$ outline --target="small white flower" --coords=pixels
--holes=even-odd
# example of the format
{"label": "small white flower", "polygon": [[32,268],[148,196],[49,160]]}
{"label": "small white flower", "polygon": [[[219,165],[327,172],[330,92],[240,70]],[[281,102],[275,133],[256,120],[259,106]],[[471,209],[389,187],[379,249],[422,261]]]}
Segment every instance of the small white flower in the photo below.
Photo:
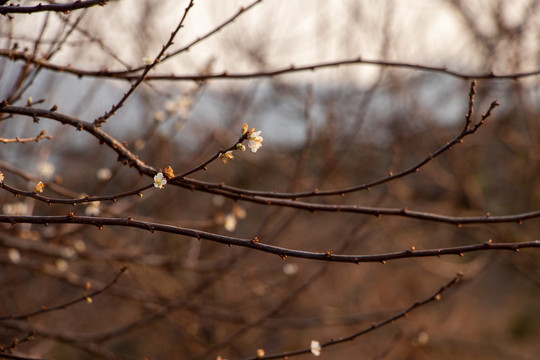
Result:
{"label": "small white flower", "polygon": [[42,162],[38,164],[37,169],[39,176],[47,180],[51,179],[54,174],[55,168],[54,164],[53,164],[49,162]]}
{"label": "small white flower", "polygon": [[315,356],[320,356],[322,348],[319,342],[315,340],[312,340],[311,343],[310,347],[311,349],[311,353]]}
{"label": "small white flower", "polygon": [[232,211],[232,212],[237,219],[244,219],[247,215],[247,213],[245,209],[237,205],[234,205]]}
{"label": "small white flower", "polygon": [[165,102],[164,107],[167,113],[171,114],[175,112],[176,108],[176,104],[174,101],[170,100],[169,100]]}
{"label": "small white flower", "polygon": [[59,272],[66,272],[69,268],[69,263],[64,259],[59,258],[54,261],[54,264],[56,268]]}
{"label": "small white flower", "polygon": [[233,213],[230,213],[225,217],[224,226],[227,231],[232,232],[236,229],[237,224],[237,220]]}
{"label": "small white flower", "polygon": [[248,145],[252,152],[257,152],[257,151],[262,145],[263,138],[261,135],[260,137],[261,131],[253,131],[248,136],[247,135]]}
{"label": "small white flower", "polygon": [[101,181],[105,181],[109,180],[112,176],[112,172],[110,169],[106,168],[101,168],[97,170],[96,174],[97,178]]}
{"label": "small white flower", "polygon": [[152,65],[153,63],[153,59],[150,57],[143,57],[143,59],[142,60],[144,65]]}
{"label": "small white flower", "polygon": [[297,264],[293,263],[288,263],[284,265],[282,269],[284,274],[287,275],[291,276],[297,274],[299,270],[299,266]]}
{"label": "small white flower", "polygon": [[188,94],[184,95],[178,99],[177,104],[177,111],[178,115],[182,118],[187,118],[193,105],[193,101],[192,97]]}
{"label": "small white flower", "polygon": [[219,207],[223,206],[225,202],[225,197],[220,195],[214,195],[212,198],[212,202],[214,206]]}
{"label": "small white flower", "polygon": [[85,210],[85,214],[89,216],[99,216],[101,212],[100,207],[100,201],[95,201],[88,203],[88,204]]}
{"label": "small white flower", "polygon": [[21,255],[18,249],[13,248],[9,248],[7,251],[8,257],[11,262],[15,264],[19,263],[21,260]]}
{"label": "small white flower", "polygon": [[20,202],[16,202],[18,203],[12,203],[4,204],[2,208],[4,213],[8,215],[24,215],[28,213],[29,212],[28,207],[26,203]]}
{"label": "small white flower", "polygon": [[134,147],[136,150],[140,150],[144,149],[145,145],[146,145],[144,139],[140,138],[137,138],[134,143]]}
{"label": "small white flower", "polygon": [[163,173],[161,172],[158,173],[158,174],[154,176],[154,185],[156,188],[163,189],[164,185],[168,182],[167,181],[164,177]]}
{"label": "small white flower", "polygon": [[73,243],[73,247],[76,251],[77,253],[81,253],[85,251],[86,250],[86,246],[83,240],[81,239],[75,239]]}
{"label": "small white flower", "polygon": [[154,121],[159,123],[163,122],[166,118],[166,115],[164,111],[159,110],[154,113]]}

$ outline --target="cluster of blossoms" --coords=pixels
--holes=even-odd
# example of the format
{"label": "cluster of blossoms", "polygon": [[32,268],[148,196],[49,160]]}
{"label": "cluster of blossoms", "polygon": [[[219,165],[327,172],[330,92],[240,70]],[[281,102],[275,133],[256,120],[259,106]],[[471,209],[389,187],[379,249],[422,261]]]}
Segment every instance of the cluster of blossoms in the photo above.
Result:
{"label": "cluster of blossoms", "polygon": [[[261,135],[260,137],[261,131],[255,131],[255,127],[248,131],[248,126],[245,122],[242,126],[241,131],[242,134],[248,142],[248,146],[251,150],[254,154],[262,145],[263,138]],[[229,151],[219,153],[219,158],[223,163],[227,163],[228,159],[229,160],[235,159],[233,153],[230,149]],[[235,146],[236,150],[246,151],[246,146],[239,142]]]}
{"label": "cluster of blossoms", "polygon": [[[254,154],[262,145],[263,137],[260,135],[262,131],[255,131],[255,127],[249,130],[248,124],[244,123],[241,128],[242,137],[239,142],[234,146],[236,150],[246,151],[246,146],[241,143],[244,139],[248,141],[248,146]],[[158,172],[154,177],[154,186],[159,189],[163,189],[163,188],[167,183],[167,179],[170,179],[174,177],[171,166],[169,166],[162,172]],[[229,159],[230,160],[234,159],[233,149],[227,151],[219,153],[218,157],[223,163],[227,163]]]}
{"label": "cluster of blossoms", "polygon": [[252,152],[257,152],[257,151],[262,145],[263,138],[261,135],[260,137],[261,131],[255,131],[255,128],[252,128],[252,129],[248,131],[248,126],[245,122],[242,126],[241,131],[242,129],[242,135],[246,135],[246,139],[248,140],[248,145]]}
{"label": "cluster of blossoms", "polygon": [[154,186],[159,189],[163,189],[164,185],[167,184],[167,179],[170,179],[175,177],[174,172],[171,166],[169,166],[162,171],[164,172],[158,172],[154,177]]}

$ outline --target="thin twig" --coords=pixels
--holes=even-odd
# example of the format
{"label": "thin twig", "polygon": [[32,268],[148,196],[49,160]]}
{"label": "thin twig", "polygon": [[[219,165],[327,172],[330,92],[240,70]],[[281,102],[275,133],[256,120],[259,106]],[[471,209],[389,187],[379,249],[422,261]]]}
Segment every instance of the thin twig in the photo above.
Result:
{"label": "thin twig", "polygon": [[[442,286],[439,290],[429,297],[421,301],[416,302],[401,312],[389,318],[374,324],[365,329],[348,336],[330,340],[320,344],[322,349],[340,344],[346,342],[352,341],[365,334],[390,324],[409,315],[413,311],[429,303],[441,300],[441,294],[447,290],[460,282],[463,276],[460,272],[453,279],[446,284]],[[264,356],[253,357],[242,359],[245,360],[272,359],[289,358],[295,356],[312,353],[310,348],[303,348],[305,349]]]}
{"label": "thin twig", "polygon": [[113,280],[101,289],[92,292],[76,298],[76,299],[66,302],[62,304],[50,307],[46,306],[41,307],[39,310],[34,311],[23,314],[15,315],[9,315],[0,317],[0,321],[7,320],[25,320],[31,317],[48,313],[53,311],[64,310],[70,306],[81,302],[85,302],[92,301],[88,300],[103,293],[113,286],[126,271],[128,267],[123,267]]}
{"label": "thin twig", "polygon": [[20,138],[17,136],[16,138],[10,139],[0,138],[0,142],[5,143],[3,144],[10,143],[21,143],[34,142],[38,142],[43,139],[52,139],[52,136],[48,135],[46,135],[46,131],[42,130],[38,136],[31,138]]}
{"label": "thin twig", "polygon": [[155,65],[159,63],[161,58],[167,49],[171,46],[176,35],[182,27],[187,15],[194,4],[194,0],[191,0],[188,5],[185,9],[182,17],[175,30],[171,34],[169,39],[155,58],[152,63],[145,67],[143,72],[139,75],[134,84],[132,84],[130,88],[123,96],[118,103],[112,106],[112,108],[100,117],[94,120],[94,125],[98,127],[102,126],[106,121],[120,109],[128,98],[142,82],[146,80],[146,77],[148,73]]}
{"label": "thin twig", "polygon": [[[418,250],[413,246],[409,249],[397,252],[369,255],[346,255],[334,254],[331,249],[325,252],[315,252],[285,248],[264,243],[256,236],[251,239],[245,239],[217,234],[188,228],[145,221],[136,220],[131,217],[127,218],[116,218],[77,216],[71,213],[66,216],[40,216],[18,215],[0,215],[0,223],[14,224],[21,223],[40,224],[45,225],[70,223],[92,225],[101,229],[105,226],[117,226],[144,229],[152,233],[161,232],[182,235],[200,240],[206,240],[227,245],[234,245],[253,249],[277,255],[283,258],[292,257],[315,260],[341,262],[347,263],[380,262],[406,258],[421,257],[436,257],[446,255],[462,255],[469,252],[492,250],[505,250],[518,252],[522,248],[540,248],[540,240],[526,242],[504,243],[493,243],[489,241],[479,244],[458,247]],[[540,211],[535,216],[540,217]]]}
{"label": "thin twig", "polygon": [[[369,60],[358,57],[351,59],[339,60],[331,62],[322,62],[300,66],[292,65],[268,71],[244,72],[245,73],[225,71],[220,73],[188,75],[148,75],[144,80],[161,81],[194,81],[221,80],[263,78],[279,76],[299,72],[314,71],[320,69],[356,65],[373,65],[383,67],[409,69],[419,71],[439,73],[466,80],[473,79],[499,79],[514,80],[522,78],[533,77],[540,75],[540,69],[530,71],[501,74],[496,74],[492,71],[486,72],[463,72],[451,70],[446,67],[440,67],[402,62],[398,62],[379,60]],[[4,49],[0,49],[0,56],[9,58],[13,60],[19,60],[33,63],[49,70],[74,74],[80,77],[88,76],[89,77],[108,78],[129,81],[137,80],[141,76],[133,73],[139,69],[115,71],[109,70],[91,70],[55,64],[42,58],[35,57],[26,52]]]}
{"label": "thin twig", "polygon": [[109,0],[79,0],[71,3],[61,4],[43,4],[39,3],[38,5],[30,7],[16,6],[11,5],[5,6],[0,6],[0,14],[2,15],[18,13],[19,14],[28,14],[47,11],[52,12],[68,12],[70,11],[88,8],[99,5],[100,6],[104,6]]}

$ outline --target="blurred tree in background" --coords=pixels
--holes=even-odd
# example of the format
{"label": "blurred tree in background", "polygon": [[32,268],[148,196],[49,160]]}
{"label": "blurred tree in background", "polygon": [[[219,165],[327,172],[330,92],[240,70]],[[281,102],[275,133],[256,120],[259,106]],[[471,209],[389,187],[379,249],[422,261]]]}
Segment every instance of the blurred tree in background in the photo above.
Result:
{"label": "blurred tree in background", "polygon": [[254,359],[258,358],[465,359],[535,359],[540,351],[540,263],[538,235],[540,231],[540,1],[350,1],[94,1],[12,1],[0,5],[0,286],[0,358],[21,359]]}

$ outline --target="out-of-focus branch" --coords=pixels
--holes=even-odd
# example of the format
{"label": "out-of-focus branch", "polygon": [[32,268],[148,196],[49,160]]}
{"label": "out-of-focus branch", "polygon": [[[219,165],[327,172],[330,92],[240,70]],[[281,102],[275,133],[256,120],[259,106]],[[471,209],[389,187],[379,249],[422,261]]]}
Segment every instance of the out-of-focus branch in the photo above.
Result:
{"label": "out-of-focus branch", "polygon": [[39,12],[43,12],[47,11],[52,12],[67,12],[82,9],[89,8],[97,5],[102,6],[107,5],[105,4],[111,0],[78,0],[73,2],[64,4],[43,4],[39,3],[38,5],[30,7],[16,6],[12,5],[0,6],[0,14],[4,15],[16,13],[21,14],[29,14]]}
{"label": "out-of-focus branch", "polygon": [[[346,337],[336,338],[320,344],[320,348],[322,349],[340,344],[346,342],[352,341],[361,336],[369,332],[373,331],[396,321],[409,315],[413,311],[429,303],[441,300],[441,294],[461,281],[463,274],[458,273],[453,279],[446,284],[442,286],[439,290],[429,297],[421,301],[416,302],[403,311],[389,318],[374,324],[365,329]],[[248,358],[243,360],[274,359],[288,358],[304,354],[308,354],[312,352],[311,347],[299,350],[271,355]]]}
{"label": "out-of-focus branch", "polygon": [[[497,74],[492,71],[470,73],[453,70],[446,67],[441,67],[419,64],[371,59],[358,58],[340,60],[329,62],[320,62],[302,66],[291,65],[272,70],[251,72],[235,72],[225,71],[221,73],[216,73],[193,75],[180,75],[170,74],[146,75],[145,80],[163,81],[201,81],[225,79],[244,79],[274,77],[291,73],[313,71],[320,69],[356,65],[368,65],[392,68],[410,69],[415,71],[436,72],[463,79],[508,79],[512,80],[540,75],[540,69],[515,73]],[[69,73],[79,76],[100,77],[132,81],[140,79],[140,75],[135,74],[143,68],[119,71],[101,70],[90,70],[74,67],[70,65],[58,65],[44,59],[33,56],[27,52],[3,49],[0,52],[0,56],[32,63],[54,71]]]}
{"label": "out-of-focus branch", "polygon": [[120,109],[128,98],[142,82],[146,80],[146,76],[155,65],[160,62],[161,58],[165,52],[173,43],[175,37],[178,32],[182,27],[187,15],[194,4],[194,0],[191,0],[185,9],[182,17],[175,30],[171,34],[169,39],[155,58],[152,63],[146,66],[143,72],[139,75],[134,84],[130,88],[123,96],[118,103],[114,104],[110,110],[100,117],[94,120],[94,126],[99,127],[104,123]]}
{"label": "out-of-focus branch", "polygon": [[50,307],[46,306],[42,306],[41,309],[23,314],[2,316],[0,317],[0,321],[7,320],[25,320],[31,317],[44,314],[50,312],[60,310],[64,310],[70,306],[82,302],[91,302],[92,297],[98,296],[106,291],[115,284],[116,284],[119,279],[126,271],[128,267],[123,267],[117,275],[105,286],[102,289],[87,293],[88,289],[85,290],[85,294],[73,300],[66,302],[62,304]]}

